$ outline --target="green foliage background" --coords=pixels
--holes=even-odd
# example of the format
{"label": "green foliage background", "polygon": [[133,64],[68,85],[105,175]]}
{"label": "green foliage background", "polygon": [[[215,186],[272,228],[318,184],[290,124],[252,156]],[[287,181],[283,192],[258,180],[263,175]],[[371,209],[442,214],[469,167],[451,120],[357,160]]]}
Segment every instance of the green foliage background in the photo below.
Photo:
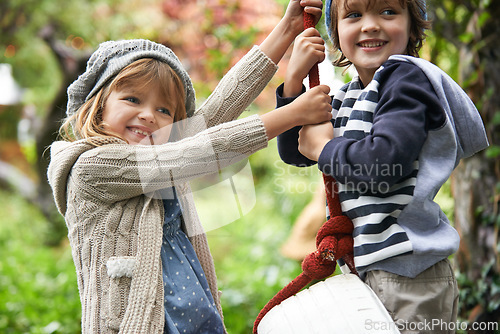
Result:
{"label": "green foliage background", "polygon": [[[269,147],[250,157],[257,199],[254,209],[240,219],[208,233],[219,279],[226,325],[231,334],[250,333],[255,317],[269,299],[300,272],[300,264],[281,255],[278,249],[289,234],[294,221],[312,196],[310,189],[305,190],[304,185],[317,183],[320,176],[315,167],[299,171],[280,162],[273,140]],[[14,76],[21,86],[27,88],[24,103],[36,105],[38,115],[43,116],[58,90],[61,82],[60,68],[51,50],[39,36],[40,29],[49,24],[54,26],[57,32],[56,37],[70,47],[77,36],[85,41],[82,50],[108,39],[134,38],[139,37],[157,40],[162,30],[175,23],[154,19],[152,12],[161,1],[153,0],[133,1],[111,0],[61,1],[57,0],[10,0],[0,2],[0,61],[13,64]],[[65,240],[56,247],[46,244],[54,235],[51,225],[36,207],[10,192],[0,190],[0,323],[0,333],[80,333],[80,307],[75,272],[70,249]],[[449,43],[430,34],[423,53],[456,79],[458,75],[459,58],[457,49]],[[231,40],[233,50],[249,48],[258,32],[257,29],[239,29],[236,24],[213,28],[209,16],[204,25],[214,30],[214,36],[220,40]],[[462,302],[473,304],[481,301],[484,290],[499,289],[497,284],[489,285],[484,281],[470,282],[460,277]],[[0,140],[16,138],[15,125],[18,119],[19,110],[13,107],[0,112]],[[218,78],[224,73],[233,55],[214,49],[208,53],[206,66]],[[451,220],[453,216],[453,202],[448,182],[438,195],[437,200]],[[463,9],[447,13],[442,19],[460,21],[467,14]],[[212,88],[204,82],[194,82],[199,96],[207,96]],[[10,44],[16,45],[16,57],[7,57],[3,50]],[[491,148],[492,155],[498,156],[498,146]],[[285,7],[289,0],[276,0]],[[465,40],[470,36],[464,33],[461,38]],[[324,31],[322,22],[318,27]],[[495,121],[500,124],[500,116]]]}
{"label": "green foliage background", "polygon": [[0,196],[0,253],[2,258],[0,262],[0,332],[5,334],[24,333],[80,333],[80,303],[76,283],[76,275],[69,247],[65,244],[55,248],[44,245],[44,241],[47,236],[49,224],[37,209],[20,198],[2,190]]}

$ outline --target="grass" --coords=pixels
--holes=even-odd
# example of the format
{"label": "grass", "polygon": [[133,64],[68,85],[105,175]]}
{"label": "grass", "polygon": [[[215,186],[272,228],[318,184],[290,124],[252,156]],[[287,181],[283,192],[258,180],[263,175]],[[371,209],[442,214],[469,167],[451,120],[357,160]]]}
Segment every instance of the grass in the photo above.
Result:
{"label": "grass", "polygon": [[48,233],[48,224],[38,210],[33,207],[20,198],[0,190],[0,209],[2,213],[0,217],[0,252],[1,256],[0,269],[0,322],[0,332],[5,334],[12,333],[80,333],[80,303],[76,283],[76,276],[69,247],[65,245],[55,248],[45,246],[44,241]]}

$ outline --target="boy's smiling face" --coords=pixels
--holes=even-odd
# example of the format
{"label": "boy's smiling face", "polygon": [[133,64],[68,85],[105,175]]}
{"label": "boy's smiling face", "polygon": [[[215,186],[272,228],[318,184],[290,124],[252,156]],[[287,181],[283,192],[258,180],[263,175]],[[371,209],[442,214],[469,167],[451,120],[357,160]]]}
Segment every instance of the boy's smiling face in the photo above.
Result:
{"label": "boy's smiling face", "polygon": [[142,89],[138,90],[131,87],[127,87],[119,91],[112,91],[106,101],[103,111],[102,120],[105,125],[107,130],[126,140],[129,144],[133,145],[140,144],[145,145],[166,143],[169,137],[174,119],[174,113],[175,107],[172,102],[165,99],[157,88],[149,90]]}
{"label": "boy's smiling face", "polygon": [[352,62],[365,86],[371,81],[376,70],[392,55],[405,53],[410,37],[410,16],[407,8],[402,8],[398,0],[343,0],[338,8],[338,27],[340,47],[345,57]]}

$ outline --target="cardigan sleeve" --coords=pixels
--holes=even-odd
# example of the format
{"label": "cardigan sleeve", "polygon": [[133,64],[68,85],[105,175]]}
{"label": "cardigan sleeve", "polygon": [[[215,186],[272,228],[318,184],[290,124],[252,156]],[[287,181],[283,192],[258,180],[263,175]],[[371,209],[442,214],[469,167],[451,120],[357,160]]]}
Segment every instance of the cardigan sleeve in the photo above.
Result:
{"label": "cardigan sleeve", "polygon": [[211,127],[238,118],[241,114],[262,91],[274,75],[277,69],[277,65],[265,54],[262,52],[258,46],[254,46],[236,65],[231,68],[228,72],[221,80],[214,91],[202,105],[196,110],[195,115],[203,115],[207,122],[206,126]]}
{"label": "cardigan sleeve", "polygon": [[253,115],[243,119],[225,123],[205,130],[193,136],[181,140],[160,145],[148,145],[110,144],[90,149],[79,156],[72,168],[71,175],[72,180],[81,189],[105,202],[113,202],[156,191],[168,187],[175,186],[198,177],[219,172],[223,168],[228,166],[267,146],[267,136],[262,121],[258,115]]}

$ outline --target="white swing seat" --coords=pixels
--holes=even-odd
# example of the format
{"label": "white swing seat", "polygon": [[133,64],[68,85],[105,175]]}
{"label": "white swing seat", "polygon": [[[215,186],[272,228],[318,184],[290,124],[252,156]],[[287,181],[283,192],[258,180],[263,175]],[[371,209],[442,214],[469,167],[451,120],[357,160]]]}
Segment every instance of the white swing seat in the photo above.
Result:
{"label": "white swing seat", "polygon": [[358,276],[351,274],[341,274],[317,283],[289,298],[273,308],[263,317],[257,328],[258,334],[332,334],[336,333],[345,334],[379,333],[390,334],[400,333],[396,325],[382,303],[369,286],[360,280]]}

